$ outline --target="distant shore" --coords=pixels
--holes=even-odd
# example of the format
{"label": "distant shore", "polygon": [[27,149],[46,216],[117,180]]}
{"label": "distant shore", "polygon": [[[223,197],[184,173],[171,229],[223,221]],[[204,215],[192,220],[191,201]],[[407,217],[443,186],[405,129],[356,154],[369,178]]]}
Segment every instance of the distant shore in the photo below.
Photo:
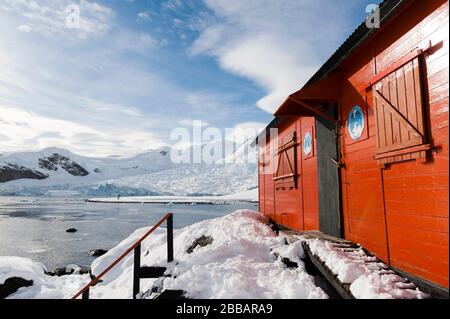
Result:
{"label": "distant shore", "polygon": [[254,189],[235,194],[216,196],[142,196],[120,197],[92,198],[86,200],[87,202],[96,203],[103,203],[146,204],[146,203],[151,204],[215,204],[219,205],[224,204],[230,204],[239,202],[258,203],[258,189]]}

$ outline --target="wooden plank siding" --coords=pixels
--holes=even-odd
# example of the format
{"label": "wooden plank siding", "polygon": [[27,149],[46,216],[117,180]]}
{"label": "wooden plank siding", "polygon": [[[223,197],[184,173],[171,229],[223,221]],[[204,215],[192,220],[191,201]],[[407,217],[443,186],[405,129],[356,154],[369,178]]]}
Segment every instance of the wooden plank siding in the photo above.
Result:
{"label": "wooden plank siding", "polygon": [[[317,168],[315,134],[315,119],[311,117],[294,117],[278,127],[278,141],[271,140],[265,145],[259,145],[259,159],[265,163],[259,167],[259,194],[260,212],[282,226],[295,230],[315,230],[319,229],[318,199]],[[295,152],[291,147],[284,154],[275,151],[270,155],[270,148],[277,148],[282,145],[286,145],[291,141],[294,131],[297,143]],[[303,138],[308,131],[312,138],[312,144],[313,148],[311,154],[306,157],[303,153]],[[277,181],[277,177],[292,174],[293,162],[297,162],[297,187],[293,184],[293,180],[289,178],[283,178]],[[266,167],[270,166],[270,161],[275,162],[273,175],[263,171],[261,167]],[[295,153],[297,160],[292,159]]]}
{"label": "wooden plank siding", "polygon": [[[417,1],[385,28],[389,32],[380,32],[361,49],[349,57],[342,70],[347,81],[343,84],[340,104],[341,128],[341,148],[346,166],[342,171],[343,202],[345,238],[359,242],[374,252],[379,257],[393,266],[444,286],[448,287],[449,234],[448,171],[448,87],[449,83],[448,68],[448,2],[437,1]],[[422,72],[423,88],[418,91],[417,79],[418,59],[389,75],[375,86],[418,130],[426,136],[426,140],[415,140],[412,130],[408,130],[388,112],[376,112],[377,100],[367,99],[367,117],[368,137],[356,142],[350,140],[346,131],[347,114],[354,105],[361,105],[371,93],[363,90],[364,86],[373,77],[398,59],[420,46],[425,46],[431,41],[432,49],[424,55]],[[428,159],[424,164],[413,160],[418,156],[392,158],[391,164],[385,167],[377,167],[375,156],[377,149],[390,146],[394,149],[426,143],[430,143],[433,148],[427,155]],[[376,126],[380,121],[385,127],[381,130]],[[424,107],[417,109],[417,99]]]}
{"label": "wooden plank siding", "polygon": [[[303,229],[303,219],[301,207],[301,190],[297,185],[296,189],[293,178],[284,178],[281,180],[274,180],[275,194],[275,209],[276,221],[280,224],[291,229]],[[291,145],[286,151],[278,152],[275,153],[277,164],[281,165],[276,168],[277,173],[274,177],[292,174],[297,170],[297,179],[299,178],[298,174],[298,170],[293,167],[294,163],[297,162],[294,158],[294,148],[298,149],[298,145],[292,146],[292,137],[296,134],[296,140],[298,135],[297,120],[293,119],[292,121],[288,121],[283,125],[278,128],[278,147],[289,144]]]}
{"label": "wooden plank siding", "polygon": [[[317,158],[316,159],[317,147],[315,132],[315,119],[311,117],[301,117],[298,122],[301,135],[301,139],[302,143],[299,147],[298,155],[301,163],[301,185],[303,205],[304,230],[319,230],[319,218],[318,195]],[[305,156],[303,152],[303,139],[307,132],[310,132],[312,137],[312,145],[313,147],[311,155]]]}

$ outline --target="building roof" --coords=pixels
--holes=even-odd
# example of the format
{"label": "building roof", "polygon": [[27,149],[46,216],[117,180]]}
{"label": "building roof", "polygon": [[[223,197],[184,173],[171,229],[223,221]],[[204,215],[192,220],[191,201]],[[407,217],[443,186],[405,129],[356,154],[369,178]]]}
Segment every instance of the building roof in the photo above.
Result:
{"label": "building roof", "polygon": [[[366,25],[366,21],[363,21],[354,31],[333,54],[319,69],[304,86],[306,86],[325,77],[336,69],[349,55],[369,38],[378,29],[372,28],[368,28]],[[412,2],[409,0],[385,0],[379,5],[380,13],[380,22],[381,24],[389,18],[403,5],[408,2]]]}

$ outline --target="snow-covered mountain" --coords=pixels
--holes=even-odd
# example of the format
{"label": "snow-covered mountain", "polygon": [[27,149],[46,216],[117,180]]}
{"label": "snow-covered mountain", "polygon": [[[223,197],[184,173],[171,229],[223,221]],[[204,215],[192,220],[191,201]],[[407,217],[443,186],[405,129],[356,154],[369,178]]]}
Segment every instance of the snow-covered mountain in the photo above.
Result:
{"label": "snow-covered mountain", "polygon": [[[81,156],[64,149],[56,148],[49,148],[36,152],[28,152],[12,153],[0,155],[0,195],[31,195],[64,194],[64,191],[92,196],[115,196],[119,194],[128,196],[141,195],[197,195],[201,194],[218,195],[228,194],[248,190],[257,186],[257,165],[252,161],[238,160],[226,165],[222,159],[210,164],[179,164],[172,162],[170,155],[171,149],[166,147],[146,152],[130,158],[93,158]],[[234,158],[243,156],[242,144],[237,150]],[[245,157],[250,152],[246,150]]]}

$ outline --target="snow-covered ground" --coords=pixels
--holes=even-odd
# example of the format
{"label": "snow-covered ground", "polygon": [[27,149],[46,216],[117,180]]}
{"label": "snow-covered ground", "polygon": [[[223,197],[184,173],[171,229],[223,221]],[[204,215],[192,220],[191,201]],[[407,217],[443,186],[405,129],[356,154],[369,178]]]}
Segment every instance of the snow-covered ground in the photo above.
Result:
{"label": "snow-covered ground", "polygon": [[257,163],[243,163],[223,164],[215,163],[213,164],[198,164],[186,165],[173,168],[150,174],[132,176],[109,180],[106,182],[119,186],[124,186],[148,189],[159,194],[170,194],[182,196],[203,195],[219,195],[228,194],[245,191],[257,186]]}
{"label": "snow-covered ground", "polygon": [[258,190],[257,188],[229,195],[215,196],[147,196],[117,197],[95,198],[89,199],[88,202],[111,203],[180,203],[184,204],[188,203],[199,204],[224,204],[236,202],[251,202],[258,203]]}
{"label": "snow-covered ground", "polygon": [[[0,155],[0,174],[2,168],[10,165],[19,165],[23,171],[27,169],[49,177],[39,179],[21,178],[0,183],[0,195],[24,195],[28,196],[43,195],[57,195],[63,192],[88,196],[113,196],[119,194],[124,196],[163,195],[188,196],[215,195],[225,195],[248,190],[257,186],[257,172],[256,149],[252,148],[250,153],[246,153],[239,149],[232,163],[225,164],[223,160],[211,163],[185,164],[172,162],[170,154],[171,149],[166,147],[129,158],[92,158],[80,156],[66,150],[57,148],[50,148],[37,152],[25,152]],[[51,169],[42,165],[42,161],[51,158],[55,154],[62,158],[66,158],[68,163],[79,166],[89,174],[81,176],[73,176],[59,163]],[[245,160],[249,158],[254,160]]]}
{"label": "snow-covered ground", "polygon": [[[166,230],[159,228],[142,243],[142,265],[167,267],[166,274],[171,276],[155,279],[141,280],[141,297],[152,298],[155,294],[151,292],[151,288],[183,290],[188,298],[328,298],[327,294],[315,284],[315,279],[305,271],[303,242],[307,241],[312,253],[318,256],[337,276],[342,283],[350,284],[350,290],[356,298],[395,298],[418,299],[429,297],[403,278],[387,269],[386,265],[366,255],[362,249],[350,249],[319,239],[311,239],[301,236],[295,241],[290,243],[282,236],[277,236],[266,223],[265,217],[258,213],[246,210],[241,210],[219,218],[202,221],[174,231],[174,262],[167,263]],[[89,275],[70,275],[59,277],[50,277],[44,274],[44,266],[29,259],[16,257],[0,257],[0,286],[7,278],[20,277],[34,282],[31,287],[23,287],[7,298],[70,298],[82,287],[90,281]],[[90,298],[103,298],[126,299],[132,297],[133,267],[133,254],[129,254],[121,262],[102,278],[102,281],[90,289]],[[93,275],[97,275],[101,272],[151,228],[147,227],[137,230],[104,255],[94,260],[91,266]],[[213,241],[204,246],[196,246],[189,254],[188,249],[202,236],[210,237]],[[298,268],[288,268],[283,261],[284,257],[297,264]]]}
{"label": "snow-covered ground", "polygon": [[[166,266],[172,276],[165,279],[161,284],[163,288],[185,290],[189,298],[327,298],[326,294],[314,284],[314,278],[306,273],[303,262],[297,260],[299,267],[295,269],[289,269],[274,255],[274,251],[279,253],[285,251],[287,255],[293,251],[300,256],[304,253],[299,244],[286,250],[284,238],[278,236],[264,223],[264,219],[260,214],[249,211],[238,211],[224,217],[203,221],[184,228],[174,231],[174,252],[175,262],[166,264],[166,233],[164,229],[159,229],[144,242],[142,248],[142,265]],[[0,257],[0,285],[7,278],[18,275],[28,279],[37,280],[33,286],[22,288],[8,298],[70,298],[85,284],[89,281],[88,275],[71,275],[60,277],[49,277],[45,275],[41,264],[35,263],[28,259],[13,257]],[[91,289],[91,298],[132,298],[133,255],[130,254],[102,279],[105,280]],[[106,254],[96,259],[91,266],[93,274],[98,274],[150,228],[139,229]],[[213,237],[213,241],[210,245],[195,248],[191,255],[186,252],[196,239],[204,235]],[[141,287],[144,292],[153,286],[155,280],[141,280]]]}

